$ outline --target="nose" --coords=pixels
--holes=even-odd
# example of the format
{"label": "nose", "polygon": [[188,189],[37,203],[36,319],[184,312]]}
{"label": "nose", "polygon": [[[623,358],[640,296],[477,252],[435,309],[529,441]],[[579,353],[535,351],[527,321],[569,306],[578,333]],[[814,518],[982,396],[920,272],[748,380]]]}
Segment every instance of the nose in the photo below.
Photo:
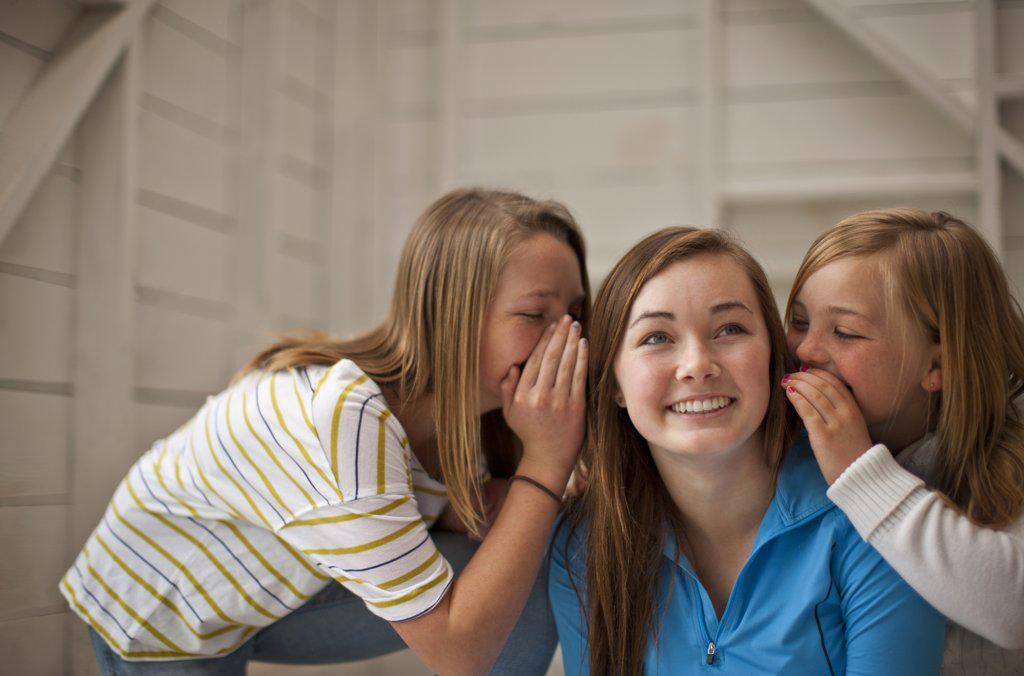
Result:
{"label": "nose", "polygon": [[701,341],[690,341],[688,345],[682,348],[675,370],[675,378],[680,381],[691,381],[700,382],[720,375],[721,370],[712,353]]}
{"label": "nose", "polygon": [[822,344],[820,337],[816,331],[807,331],[797,345],[794,354],[800,362],[806,365],[810,365],[820,367],[828,363],[829,357]]}

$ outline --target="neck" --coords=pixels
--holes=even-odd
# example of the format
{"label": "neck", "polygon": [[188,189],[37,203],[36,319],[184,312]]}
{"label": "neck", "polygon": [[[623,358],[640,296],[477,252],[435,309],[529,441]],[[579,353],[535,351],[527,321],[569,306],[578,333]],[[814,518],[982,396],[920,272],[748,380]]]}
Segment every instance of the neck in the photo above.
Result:
{"label": "neck", "polygon": [[652,448],[652,455],[669,494],[678,510],[684,529],[691,535],[724,538],[741,538],[757,531],[772,496],[772,484],[769,471],[764,462],[763,440],[759,432],[738,448],[709,457],[683,456]]}

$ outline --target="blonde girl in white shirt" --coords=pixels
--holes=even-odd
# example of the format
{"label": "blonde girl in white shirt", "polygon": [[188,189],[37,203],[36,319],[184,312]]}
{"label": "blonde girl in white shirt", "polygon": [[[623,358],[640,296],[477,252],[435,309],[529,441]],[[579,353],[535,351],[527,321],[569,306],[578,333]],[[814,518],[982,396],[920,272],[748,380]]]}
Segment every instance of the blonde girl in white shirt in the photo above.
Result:
{"label": "blonde girl in white shirt", "polygon": [[[105,674],[244,674],[247,662],[324,663],[351,661],[410,647],[434,672],[524,674],[546,672],[557,638],[538,573],[550,529],[582,442],[587,345],[581,334],[590,301],[582,236],[570,213],[560,204],[502,191],[468,189],[452,191],[431,204],[416,223],[402,252],[390,313],[377,328],[346,342],[316,334],[287,340],[257,355],[226,390],[210,398],[195,417],[143,455],[123,478],[103,518],[59,586],[71,606],[89,626],[99,665]],[[478,546],[461,533],[441,532],[441,526],[487,538]]]}
{"label": "blonde girl in white shirt", "polygon": [[975,674],[1024,673],[1024,423],[1019,405],[1024,388],[1024,321],[997,258],[976,231],[947,213],[895,208],[854,214],[821,235],[810,248],[798,272],[786,311],[789,347],[802,366],[780,383],[803,421],[833,501],[847,514],[860,533],[923,597],[952,621],[947,637],[944,671]]}

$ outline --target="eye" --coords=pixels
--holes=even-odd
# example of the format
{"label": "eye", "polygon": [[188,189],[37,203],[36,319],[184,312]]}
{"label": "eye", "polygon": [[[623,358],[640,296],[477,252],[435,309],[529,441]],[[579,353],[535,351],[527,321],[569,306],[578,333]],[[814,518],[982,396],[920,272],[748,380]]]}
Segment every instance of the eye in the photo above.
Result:
{"label": "eye", "polygon": [[728,324],[724,326],[718,331],[717,336],[725,336],[740,335],[748,333],[748,332],[742,325],[733,323],[734,324]]}
{"label": "eye", "polygon": [[641,340],[641,345],[660,345],[668,342],[669,338],[665,333],[660,331],[649,334]]}
{"label": "eye", "polygon": [[794,316],[790,318],[789,325],[792,329],[799,331],[803,331],[807,330],[808,326],[807,320],[802,317]]}
{"label": "eye", "polygon": [[516,314],[531,321],[539,321],[544,319],[544,313],[538,313],[522,312]]}
{"label": "eye", "polygon": [[834,329],[834,334],[841,340],[850,341],[863,338],[862,336],[855,334],[846,332],[841,330],[838,327]]}

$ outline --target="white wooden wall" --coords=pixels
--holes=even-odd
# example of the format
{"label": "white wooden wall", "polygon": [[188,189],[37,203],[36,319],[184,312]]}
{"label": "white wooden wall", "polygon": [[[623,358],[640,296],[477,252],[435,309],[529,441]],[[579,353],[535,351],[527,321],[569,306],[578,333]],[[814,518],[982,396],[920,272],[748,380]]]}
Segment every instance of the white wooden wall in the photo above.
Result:
{"label": "white wooden wall", "polygon": [[[11,673],[91,673],[82,625],[69,614],[55,587],[131,460],[188,417],[273,331],[305,325],[346,333],[369,325],[386,310],[399,248],[419,211],[444,189],[467,182],[509,187],[567,202],[587,233],[593,279],[599,280],[632,241],[667,224],[722,225],[735,231],[764,263],[781,298],[810,239],[843,216],[868,207],[907,204],[981,218],[983,142],[966,133],[803,0],[163,0],[154,5],[136,39],[0,248],[0,539],[0,654]],[[857,19],[973,106],[980,88],[973,2],[844,0]],[[83,10],[73,0],[0,0],[0,129],[51,61]],[[1018,140],[1024,135],[1024,0],[998,0],[994,49],[999,122]],[[998,171],[998,243],[1015,286],[1024,290],[1024,179],[1005,161]],[[126,219],[102,219],[111,184],[107,164],[126,168]],[[409,657],[365,665],[363,673],[410,672]],[[127,303],[105,302],[105,292],[123,293]]]}

